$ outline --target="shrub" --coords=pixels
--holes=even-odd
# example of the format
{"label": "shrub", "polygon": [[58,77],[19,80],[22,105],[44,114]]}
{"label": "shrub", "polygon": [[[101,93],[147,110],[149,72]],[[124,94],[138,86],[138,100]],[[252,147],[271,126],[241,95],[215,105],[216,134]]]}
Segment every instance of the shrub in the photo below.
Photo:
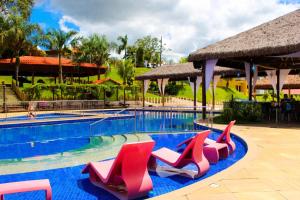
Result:
{"label": "shrub", "polygon": [[262,120],[262,108],[260,104],[256,102],[240,102],[230,101],[232,102],[227,102],[224,106],[224,110],[221,116],[222,119],[227,122],[232,120],[236,120],[239,122],[257,122]]}
{"label": "shrub", "polygon": [[177,95],[182,87],[181,85],[177,85],[176,82],[171,82],[166,86],[165,90],[166,94],[173,95]]}

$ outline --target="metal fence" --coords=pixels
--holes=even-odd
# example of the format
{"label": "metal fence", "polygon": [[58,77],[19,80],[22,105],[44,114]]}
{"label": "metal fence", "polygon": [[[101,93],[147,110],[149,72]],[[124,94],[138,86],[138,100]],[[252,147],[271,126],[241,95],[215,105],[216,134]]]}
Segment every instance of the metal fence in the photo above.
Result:
{"label": "metal fence", "polygon": [[[179,119],[190,119],[192,118],[195,123],[212,128],[213,128],[213,121],[214,113],[212,109],[207,107],[208,113],[206,121],[201,119],[202,113],[201,111],[203,107],[181,107],[158,107],[136,108],[132,108],[124,109],[92,123],[90,125],[89,130],[91,136],[112,134],[113,133],[120,134],[120,129],[117,128],[121,126],[125,127],[126,133],[165,132],[169,132],[178,131],[178,125],[181,131],[192,131],[197,129],[194,123],[189,123],[189,124],[186,128],[184,124],[178,124],[177,121]],[[155,125],[157,128],[152,130],[148,130],[144,129],[144,120],[155,121]]]}

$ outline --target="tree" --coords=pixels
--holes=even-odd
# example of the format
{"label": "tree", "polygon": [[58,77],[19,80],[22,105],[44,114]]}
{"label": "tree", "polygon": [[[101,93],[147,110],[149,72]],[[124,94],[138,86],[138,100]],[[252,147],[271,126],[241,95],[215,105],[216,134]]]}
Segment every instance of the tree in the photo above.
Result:
{"label": "tree", "polygon": [[143,49],[144,59],[148,61],[148,63],[153,63],[158,64],[160,59],[160,51],[162,51],[165,49],[161,49],[161,44],[160,39],[156,38],[157,37],[146,36],[146,37],[139,39],[136,41],[135,45],[139,48]]}
{"label": "tree", "polygon": [[136,63],[137,67],[143,67],[144,65],[144,52],[143,48],[139,47],[136,52]]}
{"label": "tree", "polygon": [[126,59],[131,59],[133,64],[134,62],[136,67],[136,56],[137,50],[136,46],[132,45],[131,46],[127,46],[127,55]]}
{"label": "tree", "polygon": [[122,58],[126,59],[127,57],[127,51],[128,41],[128,37],[126,34],[124,37],[120,36],[116,39],[122,43],[118,46],[118,54],[121,54],[122,51],[124,51],[124,57]]}
{"label": "tree", "polygon": [[18,16],[14,16],[10,15],[8,18],[8,23],[10,28],[6,31],[5,36],[5,40],[10,41],[5,44],[4,46],[6,47],[6,52],[8,52],[8,57],[11,58],[11,62],[12,62],[14,57],[15,59],[15,67],[16,85],[18,85],[18,78],[20,63],[20,57],[26,50],[33,48],[34,45],[37,45],[38,41],[38,37],[37,37],[41,32],[41,31],[40,27],[36,24],[31,24],[22,17]]}
{"label": "tree", "polygon": [[125,89],[127,85],[132,85],[133,81],[134,73],[134,67],[133,63],[131,59],[126,59],[128,60],[125,60],[121,63],[118,66],[118,74],[122,77],[124,90],[123,99],[124,97],[124,106],[125,104]]}
{"label": "tree", "polygon": [[187,63],[188,61],[188,57],[181,57],[179,61],[179,63],[184,64],[182,63]]}
{"label": "tree", "polygon": [[0,3],[0,47],[1,45],[0,53],[3,57],[3,52],[7,57],[11,58],[11,64],[14,58],[16,59],[15,64],[16,83],[18,86],[18,76],[20,61],[20,55],[28,49],[32,49],[36,42],[37,36],[41,30],[37,24],[30,24],[29,19],[31,12],[32,7],[34,3],[34,0],[1,0]]}
{"label": "tree", "polygon": [[19,16],[26,20],[28,20],[30,16],[31,12],[34,2],[34,0],[1,0],[0,3],[0,9],[1,17],[6,18],[11,15]]}
{"label": "tree", "polygon": [[53,50],[57,52],[59,59],[59,83],[62,83],[63,81],[63,73],[61,61],[62,56],[66,54],[71,52],[71,50],[69,48],[70,44],[74,42],[74,40],[78,40],[75,37],[77,33],[78,32],[74,31],[65,32],[61,30],[50,29],[44,37],[43,40],[43,46],[51,50]]}
{"label": "tree", "polygon": [[112,50],[113,46],[107,39],[104,35],[100,35],[94,34],[87,38],[83,38],[81,42],[81,46],[79,48],[79,52],[83,53],[82,54],[82,58],[96,64],[98,68],[98,80],[100,80],[100,67],[109,59],[110,51]]}

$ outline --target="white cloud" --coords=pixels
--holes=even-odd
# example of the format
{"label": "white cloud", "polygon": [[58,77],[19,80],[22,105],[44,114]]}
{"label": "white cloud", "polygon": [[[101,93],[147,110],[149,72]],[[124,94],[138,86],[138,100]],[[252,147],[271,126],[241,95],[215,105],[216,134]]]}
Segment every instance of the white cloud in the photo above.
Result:
{"label": "white cloud", "polygon": [[51,8],[62,12],[64,16],[60,22],[61,28],[67,30],[65,23],[66,21],[74,23],[79,26],[82,34],[87,35],[93,33],[106,34],[110,40],[115,40],[120,35],[128,34],[131,43],[138,38],[148,35],[152,35],[158,37],[163,36],[163,40],[173,52],[166,52],[164,56],[173,55],[170,57],[186,56],[192,51],[250,28],[299,8],[300,4],[295,2],[283,4],[276,0],[207,0],[203,1],[187,0],[146,0],[142,1],[130,0],[112,0],[108,1],[104,0],[87,0],[83,1],[65,0],[51,0]]}
{"label": "white cloud", "polygon": [[67,26],[66,23],[71,23],[77,26],[80,26],[80,22],[79,22],[76,20],[68,16],[63,16],[59,21],[59,25],[61,30],[67,32],[71,30],[73,30]]}

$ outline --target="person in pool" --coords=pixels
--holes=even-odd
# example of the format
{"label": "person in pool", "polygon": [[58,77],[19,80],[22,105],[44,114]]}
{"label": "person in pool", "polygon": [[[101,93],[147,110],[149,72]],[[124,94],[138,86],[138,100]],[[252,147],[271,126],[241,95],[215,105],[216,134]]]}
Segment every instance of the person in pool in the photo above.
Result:
{"label": "person in pool", "polygon": [[34,114],[35,107],[33,103],[31,102],[29,102],[28,109],[28,116],[30,119],[34,119],[36,116],[36,114]]}

